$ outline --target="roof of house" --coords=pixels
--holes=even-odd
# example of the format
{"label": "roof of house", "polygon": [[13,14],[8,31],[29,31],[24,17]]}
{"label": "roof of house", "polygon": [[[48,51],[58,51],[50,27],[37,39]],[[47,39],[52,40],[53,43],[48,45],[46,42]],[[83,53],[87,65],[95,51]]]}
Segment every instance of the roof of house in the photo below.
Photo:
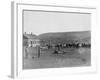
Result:
{"label": "roof of house", "polygon": [[32,34],[24,34],[23,38],[26,39],[38,39],[38,37],[36,35]]}
{"label": "roof of house", "polygon": [[23,39],[29,39],[24,35],[23,35]]}

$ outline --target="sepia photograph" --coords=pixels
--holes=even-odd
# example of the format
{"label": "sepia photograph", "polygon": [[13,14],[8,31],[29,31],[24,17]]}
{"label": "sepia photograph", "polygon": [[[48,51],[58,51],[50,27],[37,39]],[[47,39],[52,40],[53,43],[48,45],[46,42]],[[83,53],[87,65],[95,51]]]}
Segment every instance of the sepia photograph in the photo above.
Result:
{"label": "sepia photograph", "polygon": [[91,14],[89,13],[72,12],[54,11],[36,10],[23,10],[23,14],[22,16],[23,22],[22,26],[23,24],[23,69],[36,69],[51,68],[76,67],[92,66],[91,65]]}

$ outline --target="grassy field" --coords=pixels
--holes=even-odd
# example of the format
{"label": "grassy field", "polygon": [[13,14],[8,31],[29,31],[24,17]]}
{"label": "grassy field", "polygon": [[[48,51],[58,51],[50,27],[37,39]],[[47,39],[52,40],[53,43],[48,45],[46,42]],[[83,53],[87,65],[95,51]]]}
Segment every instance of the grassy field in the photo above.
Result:
{"label": "grassy field", "polygon": [[65,48],[67,49],[62,49],[67,53],[63,54],[54,54],[53,55],[54,51],[53,49],[45,50],[41,50],[41,54],[39,58],[37,56],[36,51],[32,50],[34,49],[29,49],[29,52],[27,52],[31,55],[35,54],[35,57],[33,58],[28,57],[30,58],[24,58],[23,61],[23,69],[32,69],[47,68],[54,68],[69,67],[75,67],[86,66],[90,66],[91,64],[91,55],[90,48],[81,48],[77,49],[71,48]]}

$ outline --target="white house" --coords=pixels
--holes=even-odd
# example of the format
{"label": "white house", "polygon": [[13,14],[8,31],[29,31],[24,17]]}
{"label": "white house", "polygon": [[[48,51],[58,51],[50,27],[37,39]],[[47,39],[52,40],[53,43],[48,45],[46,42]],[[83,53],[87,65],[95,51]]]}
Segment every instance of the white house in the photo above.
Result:
{"label": "white house", "polygon": [[24,34],[24,35],[27,39],[26,40],[28,44],[28,47],[35,47],[40,45],[40,41],[36,35],[30,34]]}

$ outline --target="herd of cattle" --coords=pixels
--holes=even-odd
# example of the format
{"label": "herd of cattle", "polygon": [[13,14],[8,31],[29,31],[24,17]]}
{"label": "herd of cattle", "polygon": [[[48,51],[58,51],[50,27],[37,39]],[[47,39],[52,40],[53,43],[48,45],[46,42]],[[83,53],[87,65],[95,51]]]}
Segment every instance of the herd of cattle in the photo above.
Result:
{"label": "herd of cattle", "polygon": [[[66,49],[66,48],[76,48],[77,50],[78,48],[91,48],[91,44],[90,43],[57,43],[57,44],[50,44],[50,43],[47,44],[48,43],[44,44],[44,46],[43,46],[41,44],[40,45],[38,45],[38,57],[40,57],[41,50],[49,50],[49,49],[52,49],[54,52],[53,52],[54,54],[63,54],[63,53],[66,53],[66,51],[63,51],[63,49]],[[30,46],[27,46],[27,48]],[[31,44],[32,45],[32,44]],[[32,47],[32,46],[31,46]],[[26,52],[27,52],[27,51]]]}
{"label": "herd of cattle", "polygon": [[89,43],[65,43],[63,44],[59,43],[57,44],[46,44],[45,47],[40,47],[43,49],[58,48],[90,48],[91,46],[91,44]]}

